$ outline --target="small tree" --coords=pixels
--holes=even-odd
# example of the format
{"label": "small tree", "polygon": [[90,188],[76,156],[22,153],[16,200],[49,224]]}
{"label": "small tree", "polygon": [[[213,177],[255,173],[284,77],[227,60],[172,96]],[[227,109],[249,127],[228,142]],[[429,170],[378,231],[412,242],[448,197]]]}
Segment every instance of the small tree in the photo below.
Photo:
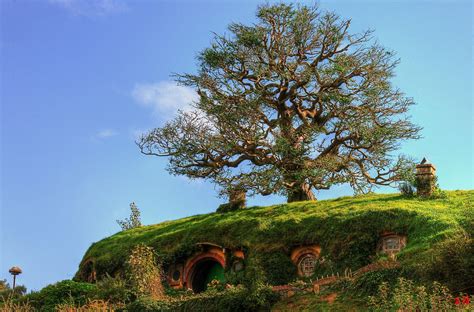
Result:
{"label": "small tree", "polygon": [[157,261],[153,248],[140,243],[139,245],[135,246],[130,255],[127,262],[127,276],[132,288],[132,292],[138,297],[149,296],[155,299],[162,298],[164,293],[163,286],[161,280],[161,266]]}
{"label": "small tree", "polygon": [[140,212],[138,208],[134,202],[133,201],[130,205],[130,206],[131,211],[130,218],[126,218],[123,220],[118,220],[116,221],[122,229],[123,231],[142,226],[140,218]]}

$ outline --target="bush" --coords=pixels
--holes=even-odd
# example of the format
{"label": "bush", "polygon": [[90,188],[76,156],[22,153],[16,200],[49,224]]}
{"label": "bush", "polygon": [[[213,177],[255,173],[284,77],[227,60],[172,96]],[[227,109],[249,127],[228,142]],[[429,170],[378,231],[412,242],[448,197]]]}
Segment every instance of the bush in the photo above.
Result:
{"label": "bush", "polygon": [[217,293],[214,291],[207,292],[193,296],[176,305],[174,311],[218,312],[249,311],[270,311],[272,305],[278,300],[279,296],[271,290],[270,286],[263,286],[263,285],[250,290],[242,286],[232,287],[221,292]]}
{"label": "bush", "polygon": [[149,297],[142,297],[131,303],[126,307],[126,312],[156,312],[169,311],[173,311],[173,304],[168,301],[158,301],[153,299]]}
{"label": "bush", "polygon": [[138,244],[132,251],[127,262],[127,276],[131,286],[132,292],[138,297],[145,296],[149,296],[155,299],[163,298],[164,291],[161,279],[161,265],[157,263],[153,248],[147,246],[143,244]]}
{"label": "bush", "polygon": [[106,277],[101,280],[97,282],[97,298],[113,304],[124,304],[128,303],[133,299],[133,295],[126,283],[121,277],[111,277],[107,275]]}
{"label": "bush", "polygon": [[130,218],[126,218],[123,220],[116,220],[116,221],[119,225],[121,227],[122,231],[124,231],[142,226],[140,216],[140,211],[134,202],[133,201],[130,205],[131,215],[130,213]]}
{"label": "bush", "polygon": [[413,197],[415,194],[415,188],[411,183],[407,182],[401,182],[398,186],[398,188],[402,195],[408,197]]}
{"label": "bush", "polygon": [[94,299],[97,289],[96,285],[88,283],[79,282],[75,282],[71,280],[65,280],[54,284],[49,285],[37,292],[33,292],[21,298],[21,302],[29,302],[33,307],[42,311],[54,311],[56,306],[60,304],[71,304],[77,306],[86,304],[88,300]]}
{"label": "bush", "polygon": [[369,297],[369,304],[372,311],[451,311],[456,310],[455,301],[448,288],[434,281],[429,287],[415,284],[413,281],[402,278],[399,278],[396,286],[390,287],[385,281],[379,286],[379,290],[376,296]]}

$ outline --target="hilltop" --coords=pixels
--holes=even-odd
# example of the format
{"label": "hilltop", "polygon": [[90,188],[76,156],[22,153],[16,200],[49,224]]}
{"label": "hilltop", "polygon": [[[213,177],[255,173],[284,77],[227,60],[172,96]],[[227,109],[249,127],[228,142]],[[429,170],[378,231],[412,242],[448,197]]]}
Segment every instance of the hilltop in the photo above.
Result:
{"label": "hilltop", "polygon": [[201,243],[207,243],[230,250],[242,250],[245,254],[246,265],[257,259],[268,284],[277,285],[292,282],[296,277],[296,272],[290,259],[291,250],[299,246],[317,244],[320,248],[320,259],[325,259],[315,268],[315,276],[359,269],[384,257],[376,251],[381,233],[391,232],[405,235],[407,239],[405,247],[396,256],[403,269],[421,278],[441,280],[451,286],[459,286],[459,279],[474,278],[465,274],[474,274],[472,264],[456,273],[444,272],[439,263],[447,246],[443,242],[471,237],[474,233],[474,190],[466,191],[448,191],[443,198],[432,199],[407,198],[397,194],[379,195],[375,194],[318,201],[299,202],[265,207],[252,207],[232,212],[204,214],[142,227],[118,233],[93,244],[87,251],[74,278],[83,281],[93,272],[98,279],[107,274],[113,275],[121,272],[128,254],[135,245],[142,243],[152,247],[158,252],[165,269],[180,261],[184,261],[203,248]]}

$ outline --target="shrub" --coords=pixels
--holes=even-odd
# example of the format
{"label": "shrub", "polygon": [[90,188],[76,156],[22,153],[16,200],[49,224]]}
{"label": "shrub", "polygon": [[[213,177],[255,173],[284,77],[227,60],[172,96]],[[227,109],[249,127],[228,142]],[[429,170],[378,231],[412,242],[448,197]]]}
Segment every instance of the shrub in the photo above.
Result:
{"label": "shrub", "polygon": [[138,297],[145,296],[149,296],[155,299],[162,298],[164,294],[164,291],[161,279],[161,273],[160,271],[161,265],[157,263],[153,248],[147,246],[143,244],[139,244],[133,248],[127,262],[127,276],[131,286],[132,292]]}
{"label": "shrub", "polygon": [[418,285],[414,282],[400,277],[395,287],[391,287],[384,281],[379,287],[378,295],[369,297],[369,305],[373,311],[451,311],[456,309],[455,302],[448,288],[437,282],[433,282],[429,287],[422,285]]}
{"label": "shrub", "polygon": [[218,293],[214,291],[207,292],[190,297],[175,305],[173,311],[219,312],[248,311],[270,311],[272,305],[278,300],[279,296],[271,290],[269,286],[262,285],[250,290],[242,286],[232,287]]}
{"label": "shrub", "polygon": [[398,188],[402,195],[408,197],[413,197],[415,194],[415,188],[411,183],[407,182],[401,182],[398,186]]}
{"label": "shrub", "polygon": [[114,277],[107,276],[101,280],[97,282],[97,298],[113,304],[129,303],[133,297],[132,293],[127,286],[125,281],[120,276]]}
{"label": "shrub", "polygon": [[126,312],[156,312],[169,311],[173,311],[173,303],[169,301],[158,301],[153,299],[149,297],[142,297],[126,306]]}
{"label": "shrub", "polygon": [[87,301],[94,298],[97,290],[96,285],[88,283],[79,282],[75,282],[71,280],[66,280],[50,285],[49,285],[37,292],[33,292],[22,297],[20,301],[23,302],[28,302],[35,308],[44,311],[54,311],[55,307],[60,304],[71,304],[77,306],[86,304]]}
{"label": "shrub", "polygon": [[133,201],[130,205],[131,213],[130,218],[126,218],[123,220],[118,220],[116,221],[122,229],[123,231],[135,228],[142,226],[140,218],[140,212],[138,208],[134,202]]}

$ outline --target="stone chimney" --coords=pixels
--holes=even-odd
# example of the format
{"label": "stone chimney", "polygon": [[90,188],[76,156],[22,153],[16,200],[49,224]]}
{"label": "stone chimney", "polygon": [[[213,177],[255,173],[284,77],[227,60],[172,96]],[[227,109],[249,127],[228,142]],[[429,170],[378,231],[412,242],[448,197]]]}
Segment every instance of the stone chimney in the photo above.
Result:
{"label": "stone chimney", "polygon": [[436,169],[433,164],[429,163],[429,161],[424,157],[420,164],[416,165],[416,179],[417,195],[423,197],[428,197],[432,195],[436,185],[436,174],[435,176]]}

